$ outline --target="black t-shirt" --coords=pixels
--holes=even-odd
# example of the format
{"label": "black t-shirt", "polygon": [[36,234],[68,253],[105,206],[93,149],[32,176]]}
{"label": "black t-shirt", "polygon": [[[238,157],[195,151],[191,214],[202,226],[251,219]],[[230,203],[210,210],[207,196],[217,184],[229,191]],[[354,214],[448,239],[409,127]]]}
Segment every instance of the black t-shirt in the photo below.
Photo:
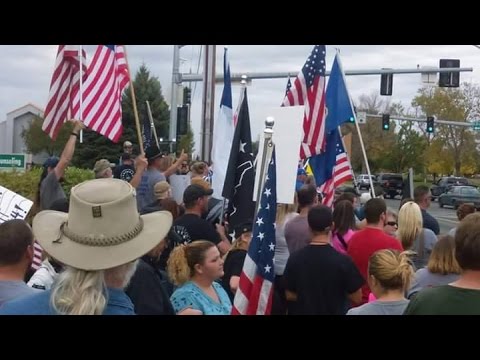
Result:
{"label": "black t-shirt", "polygon": [[297,300],[291,308],[290,314],[303,315],[345,315],[348,309],[348,295],[360,289],[365,281],[349,256],[338,253],[331,245],[309,245],[290,255],[284,273],[286,288],[297,295]]}
{"label": "black t-shirt", "polygon": [[426,228],[431,230],[436,234],[434,235],[439,235],[440,231],[439,224],[437,220],[430,214],[425,210],[423,209],[420,211],[422,212],[423,228]]}
{"label": "black t-shirt", "polygon": [[168,280],[166,273],[159,270],[152,264],[142,258],[140,259],[136,270],[126,290],[126,292],[132,301],[137,315],[174,315],[175,313],[169,298],[172,294],[173,286]]}
{"label": "black t-shirt", "polygon": [[135,173],[135,170],[133,166],[129,165],[119,165],[121,166],[116,166],[114,170],[114,178],[123,180],[129,182],[131,181]]}
{"label": "black t-shirt", "polygon": [[230,251],[227,256],[225,260],[223,268],[224,268],[224,275],[221,283],[233,304],[234,294],[231,290],[230,285],[230,280],[232,276],[240,276],[247,253],[247,251],[242,249],[235,249],[237,250]]}
{"label": "black t-shirt", "polygon": [[219,235],[213,225],[207,221],[194,214],[185,214],[175,220],[173,225],[173,229],[182,239],[182,244],[187,244],[193,241],[198,240],[205,240],[213,242],[214,244],[218,244],[221,240]]}

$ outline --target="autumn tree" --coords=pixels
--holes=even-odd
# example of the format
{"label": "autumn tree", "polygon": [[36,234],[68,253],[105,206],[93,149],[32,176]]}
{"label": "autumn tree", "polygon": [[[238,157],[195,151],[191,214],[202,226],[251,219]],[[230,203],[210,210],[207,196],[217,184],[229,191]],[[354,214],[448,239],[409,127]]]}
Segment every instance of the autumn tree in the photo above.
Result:
{"label": "autumn tree", "polygon": [[[419,108],[423,116],[435,116],[439,119],[460,122],[471,121],[478,118],[480,111],[480,89],[478,85],[465,83],[459,88],[434,88],[436,89],[425,88],[419,89],[418,94],[412,102],[412,106]],[[442,149],[444,157],[450,156],[453,160],[453,169],[456,175],[462,174],[462,162],[467,160],[466,155],[472,146],[474,138],[471,128],[463,126],[459,126],[436,124],[434,138],[439,142],[434,145]]]}

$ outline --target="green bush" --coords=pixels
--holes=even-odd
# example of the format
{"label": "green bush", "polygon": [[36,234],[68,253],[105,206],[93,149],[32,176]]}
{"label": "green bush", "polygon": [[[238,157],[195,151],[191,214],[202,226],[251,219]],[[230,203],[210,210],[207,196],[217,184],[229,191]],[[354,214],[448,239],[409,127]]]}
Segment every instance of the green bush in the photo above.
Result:
{"label": "green bush", "polygon": [[[26,172],[19,172],[15,171],[11,172],[0,172],[0,185],[29,199],[34,201],[38,187],[38,183],[42,172],[42,168],[35,168]],[[94,173],[90,170],[81,169],[73,167],[68,167],[66,171],[64,183],[62,185],[68,198],[70,194],[71,187],[76,185],[84,181],[89,180],[94,178]]]}

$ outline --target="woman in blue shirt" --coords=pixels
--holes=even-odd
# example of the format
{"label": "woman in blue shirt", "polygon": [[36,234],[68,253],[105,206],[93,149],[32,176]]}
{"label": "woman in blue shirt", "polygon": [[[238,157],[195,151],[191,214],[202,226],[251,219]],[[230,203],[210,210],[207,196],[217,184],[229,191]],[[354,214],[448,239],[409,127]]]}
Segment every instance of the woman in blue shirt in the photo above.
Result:
{"label": "woman in blue shirt", "polygon": [[177,246],[172,252],[168,261],[167,267],[169,275],[172,280],[178,287],[174,292],[170,299],[175,311],[177,315],[229,315],[231,312],[232,304],[227,294],[221,285],[214,281],[223,277],[223,261],[217,247],[214,243],[207,241],[202,240],[196,241],[184,246]]}

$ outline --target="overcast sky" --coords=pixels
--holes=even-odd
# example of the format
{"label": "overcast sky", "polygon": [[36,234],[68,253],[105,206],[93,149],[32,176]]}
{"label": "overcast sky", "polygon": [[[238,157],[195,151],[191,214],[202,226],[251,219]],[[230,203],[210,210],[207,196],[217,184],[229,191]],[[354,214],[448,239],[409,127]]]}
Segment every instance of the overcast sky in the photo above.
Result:
{"label": "overcast sky", "polygon": [[[439,59],[444,58],[461,59],[461,67],[472,67],[474,71],[470,73],[461,73],[461,81],[480,83],[480,71],[477,65],[480,61],[480,50],[470,45],[327,45],[327,71],[331,68],[336,47],[340,49],[344,70],[376,69],[385,68],[412,68],[428,66],[438,67]],[[0,45],[0,121],[4,121],[7,113],[30,102],[42,108],[46,103],[57,49],[57,45]],[[300,71],[314,45],[228,45],[232,73],[253,72],[269,72]],[[154,75],[159,78],[165,98],[170,104],[172,69],[173,45],[128,45],[128,57],[132,73],[136,72],[143,61]],[[264,119],[259,117],[263,108],[278,106],[282,101],[285,91],[286,79],[273,79],[271,80],[254,80],[248,89],[252,134],[254,141],[263,129]],[[391,100],[396,102],[401,101],[407,109],[421,84],[421,74],[395,75]],[[347,81],[350,93],[355,102],[361,94],[379,93],[380,75],[373,76],[348,76]],[[198,72],[200,45],[188,45],[181,49],[181,73]],[[199,149],[198,133],[200,128],[201,96],[201,83],[197,83],[192,100],[192,124],[196,137],[196,149]],[[223,45],[217,45],[217,72],[223,72]],[[233,89],[233,105],[235,110],[238,101],[240,86],[236,84]],[[218,109],[223,85],[216,85],[216,109]],[[86,46],[88,59],[93,55],[94,46]],[[158,136],[168,137],[167,133]],[[203,70],[200,62],[200,72]]]}

